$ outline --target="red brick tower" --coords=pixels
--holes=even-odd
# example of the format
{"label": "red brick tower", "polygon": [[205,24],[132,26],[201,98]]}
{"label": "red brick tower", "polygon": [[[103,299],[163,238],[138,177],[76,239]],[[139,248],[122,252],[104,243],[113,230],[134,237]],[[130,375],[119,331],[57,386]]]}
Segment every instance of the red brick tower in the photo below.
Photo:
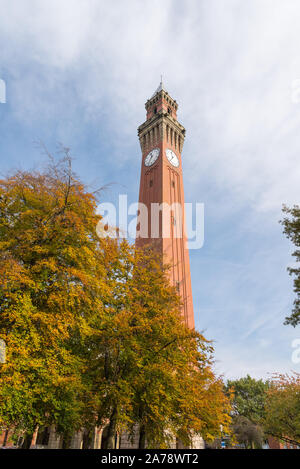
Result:
{"label": "red brick tower", "polygon": [[184,197],[181,154],[185,135],[185,129],[177,120],[177,102],[171,98],[161,82],[159,87],[145,105],[147,113],[146,121],[138,128],[138,132],[142,153],[141,176],[140,182],[139,203],[147,207],[147,212],[140,206],[136,245],[141,246],[149,243],[161,253],[164,263],[171,265],[170,273],[171,281],[178,290],[181,296],[183,304],[183,316],[186,323],[190,328],[194,328],[194,318],[189,258],[185,230]]}

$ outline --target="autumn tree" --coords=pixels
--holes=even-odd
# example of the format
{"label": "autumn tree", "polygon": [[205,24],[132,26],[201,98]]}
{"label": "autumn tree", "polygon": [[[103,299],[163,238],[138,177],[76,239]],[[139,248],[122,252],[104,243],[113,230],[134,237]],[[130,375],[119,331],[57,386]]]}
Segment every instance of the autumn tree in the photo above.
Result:
{"label": "autumn tree", "polygon": [[286,215],[281,222],[284,228],[284,234],[291,240],[294,245],[296,249],[293,253],[296,263],[295,267],[289,267],[288,271],[290,275],[294,276],[294,291],[296,295],[294,302],[294,306],[291,316],[286,317],[285,324],[289,324],[295,327],[300,323],[300,269],[299,265],[300,259],[300,207],[296,205],[291,208],[284,206],[283,209],[283,213]]}
{"label": "autumn tree", "polygon": [[70,340],[75,331],[85,329],[85,319],[91,311],[102,310],[100,290],[105,290],[101,281],[102,266],[97,257],[97,239],[95,227],[100,218],[96,215],[96,199],[72,173],[71,160],[68,149],[63,149],[65,157],[57,163],[52,162],[45,172],[18,172],[0,182],[0,337],[7,345],[7,362],[0,366],[0,422],[8,426],[19,427],[31,434],[36,426],[55,424],[58,429],[67,432],[80,425],[82,381],[83,364],[79,356],[73,351]]}
{"label": "autumn tree", "polygon": [[265,428],[268,433],[274,437],[300,445],[300,373],[293,373],[292,375],[282,374],[275,375],[267,394],[266,409]]}
{"label": "autumn tree", "polygon": [[89,351],[89,366],[87,375],[93,384],[94,394],[99,396],[98,405],[98,425],[108,423],[104,445],[113,449],[116,431],[125,431],[133,436],[138,430],[140,447],[167,447],[171,438],[178,437],[188,445],[193,431],[209,438],[219,433],[221,424],[228,428],[229,419],[229,402],[222,390],[222,383],[212,373],[212,347],[201,335],[189,329],[184,325],[180,310],[180,300],[175,289],[170,285],[166,267],[162,266],[160,259],[151,249],[140,251],[131,246],[127,242],[108,239],[101,258],[107,274],[108,295],[104,300],[105,315],[95,316],[90,335],[84,347],[84,351]]}
{"label": "autumn tree", "polygon": [[180,300],[174,288],[169,285],[168,266],[161,266],[158,258],[153,260],[153,254],[146,256],[144,251],[135,269],[135,274],[132,279],[136,307],[145,317],[145,338],[141,335],[139,339],[142,352],[142,361],[134,388],[134,422],[139,423],[139,447],[144,448],[146,444],[151,447],[167,447],[170,438],[175,436],[186,445],[190,445],[193,434],[199,434],[208,439],[219,433],[221,423],[228,429],[229,417],[229,402],[222,391],[222,383],[212,373],[213,351],[211,344],[199,333],[185,326],[180,309]]}

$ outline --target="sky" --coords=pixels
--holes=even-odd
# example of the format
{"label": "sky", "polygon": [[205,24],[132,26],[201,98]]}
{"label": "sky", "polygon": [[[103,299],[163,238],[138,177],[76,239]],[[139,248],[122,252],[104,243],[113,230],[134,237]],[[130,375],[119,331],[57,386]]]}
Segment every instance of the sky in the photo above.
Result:
{"label": "sky", "polygon": [[293,261],[291,255],[293,247],[283,234],[280,223],[282,204],[298,204],[300,172],[300,4],[298,0],[163,0],[62,0],[0,0],[0,80],[6,84],[6,103],[0,103],[0,176],[17,169],[42,169],[46,160],[34,142],[43,141],[54,154],[59,142],[71,148],[75,170],[89,187],[96,188],[109,185],[103,194],[103,201],[116,202],[120,193],[128,195],[129,202],[136,202],[138,197],[141,155],[136,129],[145,119],[145,103],[158,86],[162,74],[167,91],[179,103],[178,118],[188,131],[182,155],[186,202],[205,203],[205,241],[202,248],[190,252],[196,327],[215,344],[216,371],[228,379],[249,375],[265,379],[275,372],[300,371],[300,363],[292,362],[293,340],[300,339],[300,329],[282,325],[285,317],[290,314],[294,297],[292,279],[286,271]]}

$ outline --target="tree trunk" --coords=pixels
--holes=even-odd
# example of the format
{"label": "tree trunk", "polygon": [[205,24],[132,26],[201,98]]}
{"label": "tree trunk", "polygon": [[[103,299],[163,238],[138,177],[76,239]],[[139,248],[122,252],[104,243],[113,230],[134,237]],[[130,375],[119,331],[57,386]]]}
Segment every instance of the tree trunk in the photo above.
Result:
{"label": "tree trunk", "polygon": [[91,449],[91,430],[87,430],[84,432],[83,439],[82,449]]}
{"label": "tree trunk", "polygon": [[115,449],[115,438],[117,422],[117,410],[118,409],[114,408],[111,415],[110,420],[108,427],[107,439],[106,444],[106,449]]}
{"label": "tree trunk", "polygon": [[4,440],[3,441],[3,445],[1,446],[5,447],[7,443],[9,432],[9,428],[5,430]]}
{"label": "tree trunk", "polygon": [[62,449],[69,449],[71,444],[71,435],[68,434],[64,434],[62,440]]}
{"label": "tree trunk", "polygon": [[144,425],[142,425],[140,426],[139,439],[139,449],[145,449],[146,445],[146,434]]}
{"label": "tree trunk", "polygon": [[26,434],[26,435],[23,442],[22,447],[22,449],[30,449],[32,440],[33,438],[33,432],[29,433],[31,434]]}

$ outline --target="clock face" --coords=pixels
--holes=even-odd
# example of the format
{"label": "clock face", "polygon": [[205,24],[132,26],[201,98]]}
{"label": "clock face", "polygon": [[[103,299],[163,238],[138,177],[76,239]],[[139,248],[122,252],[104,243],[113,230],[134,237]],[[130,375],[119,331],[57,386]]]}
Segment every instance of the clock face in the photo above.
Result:
{"label": "clock face", "polygon": [[158,148],[156,148],[149,152],[145,158],[144,162],[145,166],[151,166],[155,163],[158,158],[160,153],[160,149]]}
{"label": "clock face", "polygon": [[166,149],[166,156],[169,162],[175,167],[179,167],[179,160],[175,153],[170,149]]}

